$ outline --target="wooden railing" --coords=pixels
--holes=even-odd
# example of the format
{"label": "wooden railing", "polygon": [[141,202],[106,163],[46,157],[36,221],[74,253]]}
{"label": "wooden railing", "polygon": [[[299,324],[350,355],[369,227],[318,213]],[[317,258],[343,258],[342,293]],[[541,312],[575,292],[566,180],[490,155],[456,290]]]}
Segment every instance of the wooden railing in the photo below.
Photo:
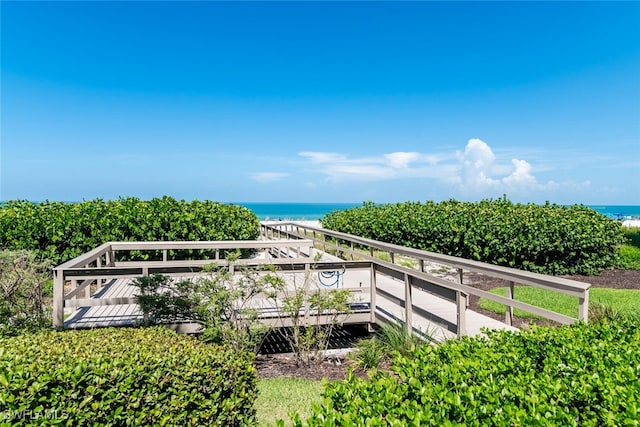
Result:
{"label": "wooden railing", "polygon": [[[219,251],[235,249],[267,249],[272,255],[264,259],[242,259],[235,261],[259,269],[293,273],[332,271],[350,272],[359,270],[355,292],[362,296],[367,295],[369,300],[350,319],[349,323],[380,323],[389,319],[402,321],[408,330],[416,330],[416,322],[431,321],[459,336],[467,335],[468,297],[472,295],[501,303],[508,307],[505,322],[510,325],[513,319],[513,309],[517,308],[563,324],[573,323],[577,320],[587,321],[589,284],[398,246],[320,228],[293,223],[280,223],[276,225],[262,224],[262,234],[271,240],[223,242],[114,242],[103,245],[54,269],[54,326],[63,326],[65,308],[137,303],[136,297],[96,298],[91,297],[107,282],[113,279],[132,278],[158,273],[171,276],[197,275],[205,264],[232,265],[218,255]],[[538,287],[577,297],[579,301],[577,318],[558,313],[513,299],[513,290],[516,283]],[[464,274],[468,271],[508,280],[508,296],[503,297],[478,289],[463,281]],[[416,290],[427,292],[453,304],[455,311],[455,320],[434,317],[417,301]],[[167,251],[190,249],[214,250],[216,254],[213,259],[171,260]],[[458,283],[437,277],[425,270],[426,261],[454,267],[458,272]],[[147,261],[117,261],[125,251],[152,251],[159,259]],[[314,246],[325,251],[340,253],[342,258],[316,260]],[[400,257],[416,259],[417,269],[399,265]],[[375,251],[383,251],[389,254],[390,261],[384,261],[375,256]],[[276,313],[271,318],[265,313],[265,323],[281,322]]]}
{"label": "wooden railing", "polygon": [[[261,233],[265,238],[312,239],[316,247],[325,251],[329,249],[353,259],[365,259],[373,261],[388,274],[406,281],[405,303],[406,311],[411,311],[410,301],[412,281],[427,284],[424,290],[445,296],[458,304],[459,330],[464,330],[464,318],[462,306],[466,306],[468,296],[472,295],[494,301],[506,306],[505,324],[511,325],[513,321],[513,309],[517,308],[522,310],[562,324],[569,324],[579,320],[588,322],[589,289],[591,285],[587,283],[500,266],[401,246],[325,229],[292,222],[261,224]],[[518,301],[514,299],[515,284],[526,285],[553,291],[578,298],[578,318],[572,317]],[[481,290],[464,283],[464,272],[474,272],[490,277],[502,279],[508,282],[506,298]],[[437,278],[425,272],[425,262],[431,262],[455,268],[458,273],[458,283]],[[417,260],[417,270],[420,274],[416,276],[416,270],[398,265],[396,261],[397,255]],[[381,251],[389,254],[390,262],[381,261],[374,255],[375,251]],[[407,321],[411,321],[411,316],[407,315]]]}
{"label": "wooden railing", "polygon": [[[307,258],[313,255],[312,240],[297,239],[291,240],[270,241],[266,240],[244,241],[193,241],[171,242],[109,242],[54,268],[53,325],[57,327],[62,326],[64,321],[64,308],[135,303],[136,299],[131,297],[94,299],[90,297],[97,292],[110,280],[116,278],[133,278],[156,273],[171,275],[187,274],[199,271],[205,265],[213,262],[226,263],[220,256],[220,251],[242,249],[255,250],[268,249],[276,260],[271,259],[270,263],[277,262],[278,258],[286,256],[289,262],[294,258]],[[212,259],[190,260],[169,260],[169,253],[173,250],[210,250],[214,252]],[[120,258],[127,260],[127,256],[122,254],[130,251],[157,253],[161,253],[161,259],[149,261],[116,261]]]}

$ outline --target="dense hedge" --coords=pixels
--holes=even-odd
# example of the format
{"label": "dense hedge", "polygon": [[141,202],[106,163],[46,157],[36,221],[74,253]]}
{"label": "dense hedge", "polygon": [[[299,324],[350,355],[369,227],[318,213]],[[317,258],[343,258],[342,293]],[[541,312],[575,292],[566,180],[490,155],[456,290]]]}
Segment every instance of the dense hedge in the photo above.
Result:
{"label": "dense hedge", "polygon": [[178,201],[168,196],[145,201],[135,198],[122,198],[112,201],[94,200],[77,203],[10,201],[0,207],[0,248],[32,250],[56,264],[69,260],[108,241],[252,240],[259,236],[259,220],[253,212],[244,207],[208,201]]}
{"label": "dense hedge", "polygon": [[620,323],[603,322],[591,325],[579,324],[570,327],[538,328],[518,333],[499,331],[490,332],[487,338],[470,338],[450,341],[438,347],[426,346],[419,348],[413,355],[397,358],[393,366],[393,373],[373,372],[369,380],[349,376],[347,380],[330,384],[326,388],[323,403],[315,408],[306,426],[396,426],[419,425],[447,426],[456,425],[481,426],[640,426],[640,324],[627,320]]}
{"label": "dense hedge", "polygon": [[552,204],[539,205],[531,204],[517,204],[501,199],[472,203],[452,200],[438,203],[432,202],[413,202],[379,205],[366,202],[363,206],[330,213],[322,219],[323,226],[330,229],[395,244],[536,272],[555,274],[593,274],[616,265],[616,246],[624,241],[620,224],[591,209],[578,205],[568,207]]}
{"label": "dense hedge", "polygon": [[57,332],[50,331],[0,340],[0,425],[41,425],[45,424],[118,426],[127,425],[210,425],[235,426],[256,424],[253,403],[257,395],[256,375],[251,354],[232,353],[229,349],[205,344],[192,337],[181,335],[164,328],[111,329]]}

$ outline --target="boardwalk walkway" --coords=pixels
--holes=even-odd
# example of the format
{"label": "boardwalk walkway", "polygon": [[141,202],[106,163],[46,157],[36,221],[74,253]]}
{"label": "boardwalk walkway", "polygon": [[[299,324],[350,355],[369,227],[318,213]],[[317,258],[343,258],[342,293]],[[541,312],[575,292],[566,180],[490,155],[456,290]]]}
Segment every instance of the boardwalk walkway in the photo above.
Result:
{"label": "boardwalk walkway", "polygon": [[[177,278],[194,277],[201,273],[203,266],[213,262],[224,268],[233,268],[224,258],[226,251],[242,250],[255,256],[237,261],[264,272],[273,267],[285,281],[287,293],[304,283],[312,290],[321,291],[334,287],[351,290],[351,311],[342,317],[345,323],[370,325],[393,321],[403,323],[407,329],[426,334],[437,340],[481,333],[482,329],[512,329],[513,310],[517,308],[561,324],[588,320],[589,284],[400,246],[296,223],[261,224],[261,239],[252,241],[176,242],[108,242],[87,253],[54,268],[54,289],[53,310],[54,326],[85,328],[131,325],[143,319],[136,301],[137,288],[131,285],[134,278],[159,273]],[[515,284],[535,287],[575,297],[578,317],[574,318],[514,299]],[[251,302],[259,311],[260,321],[275,326],[287,326],[287,319],[278,310],[278,300],[258,297]],[[507,307],[504,323],[467,309],[469,296],[489,299]],[[505,280],[507,296],[500,296],[475,288],[472,283],[463,283],[465,271]],[[174,255],[186,250],[214,259],[177,260]],[[148,253],[152,261],[123,261],[131,258],[126,252]],[[444,266],[454,272],[454,277],[439,277],[432,266]],[[306,314],[319,321],[326,321],[326,315],[309,310]],[[378,254],[386,255],[386,262]]]}
{"label": "boardwalk walkway", "polygon": [[[412,310],[413,314],[411,324],[414,330],[427,335],[438,341],[457,336],[458,312],[456,303],[420,289],[414,289],[412,296]],[[352,290],[353,313],[342,318],[346,324],[355,323],[374,323],[370,312],[371,302],[371,272],[369,267],[338,270],[331,272],[315,272],[311,274],[311,289],[327,289],[331,287]],[[66,328],[90,328],[114,326],[128,326],[142,321],[143,317],[137,304],[125,303],[123,304],[88,306],[65,309],[71,315],[63,322]],[[405,282],[379,273],[376,279],[375,314],[376,324],[385,321],[404,321],[406,312],[404,305]],[[110,279],[98,292],[90,298],[126,301],[135,296],[139,289],[132,285],[133,278]],[[515,329],[501,322],[470,310],[466,310],[466,334],[471,335],[479,334],[482,328],[499,329]],[[264,321],[273,325],[279,325],[277,307],[263,299],[255,303]],[[305,272],[281,273],[291,289],[305,281]],[[339,262],[345,260],[325,253],[318,262]],[[187,277],[182,275],[179,279]]]}

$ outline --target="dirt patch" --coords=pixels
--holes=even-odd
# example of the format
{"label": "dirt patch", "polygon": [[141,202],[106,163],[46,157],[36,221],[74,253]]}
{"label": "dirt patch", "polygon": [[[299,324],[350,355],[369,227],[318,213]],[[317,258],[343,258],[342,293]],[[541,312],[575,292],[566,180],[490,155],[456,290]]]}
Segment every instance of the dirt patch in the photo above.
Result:
{"label": "dirt patch", "polygon": [[255,362],[259,378],[273,378],[277,377],[282,378],[301,378],[318,381],[324,379],[331,381],[342,380],[346,378],[347,371],[350,361],[344,358],[329,358],[319,363],[313,363],[308,366],[301,365],[296,364],[295,357],[290,353],[284,354],[258,355]]}

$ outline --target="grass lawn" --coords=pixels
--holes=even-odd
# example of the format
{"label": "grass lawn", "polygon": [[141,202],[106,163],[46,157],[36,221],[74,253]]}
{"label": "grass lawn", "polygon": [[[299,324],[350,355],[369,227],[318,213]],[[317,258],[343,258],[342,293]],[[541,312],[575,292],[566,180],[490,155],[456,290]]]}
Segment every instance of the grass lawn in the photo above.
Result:
{"label": "grass lawn", "polygon": [[[514,294],[516,300],[534,305],[569,316],[578,318],[578,298],[542,289],[525,286],[516,286]],[[590,288],[590,302],[596,302],[611,306],[621,313],[635,314],[640,306],[640,290],[596,288]],[[505,306],[499,303],[480,298],[480,307],[501,314],[505,314]],[[514,309],[514,315],[523,318],[539,318],[541,317],[523,311],[518,309]],[[506,297],[506,288],[497,288],[490,291],[492,293]]]}
{"label": "grass lawn", "polygon": [[297,412],[303,420],[310,415],[312,403],[321,403],[321,395],[324,390],[324,387],[321,382],[295,378],[270,378],[258,380],[258,389],[259,393],[256,403],[258,426],[273,426],[276,420],[281,419],[286,421],[285,425],[290,425],[288,414],[292,412]]}

